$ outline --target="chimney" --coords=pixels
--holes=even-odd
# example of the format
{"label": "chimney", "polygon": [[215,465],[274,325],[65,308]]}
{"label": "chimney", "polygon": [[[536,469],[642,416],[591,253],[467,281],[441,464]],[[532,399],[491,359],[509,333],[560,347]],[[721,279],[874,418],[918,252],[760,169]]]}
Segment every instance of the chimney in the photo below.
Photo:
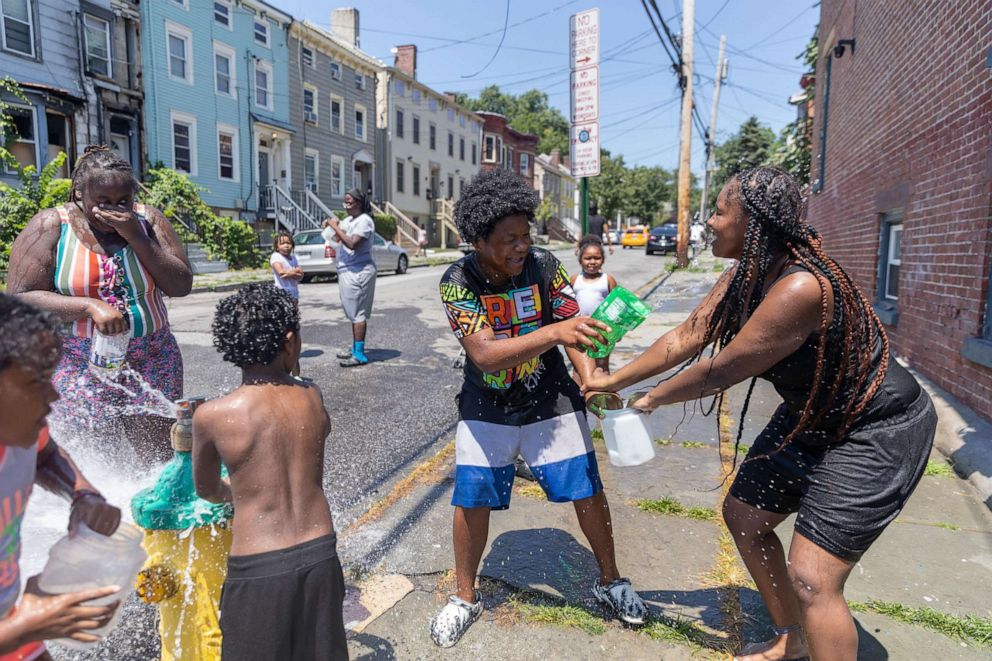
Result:
{"label": "chimney", "polygon": [[394,67],[412,78],[416,79],[417,59],[417,45],[409,44],[395,47],[393,51],[395,57],[394,62]]}
{"label": "chimney", "polygon": [[347,43],[357,48],[360,46],[359,20],[359,11],[355,8],[340,8],[332,10],[330,23],[333,34]]}
{"label": "chimney", "polygon": [[553,166],[557,166],[561,165],[561,157],[560,150],[556,148],[551,151],[550,162]]}
{"label": "chimney", "polygon": [[445,91],[443,95],[446,100],[453,104],[457,104],[457,93]]}

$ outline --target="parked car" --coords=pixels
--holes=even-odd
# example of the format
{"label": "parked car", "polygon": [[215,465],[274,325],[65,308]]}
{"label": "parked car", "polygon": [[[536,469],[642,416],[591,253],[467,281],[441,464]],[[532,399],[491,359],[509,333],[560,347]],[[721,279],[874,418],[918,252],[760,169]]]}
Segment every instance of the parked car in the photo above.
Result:
{"label": "parked car", "polygon": [[608,237],[611,245],[618,245],[620,242],[620,236],[617,230],[610,229],[608,232]]}
{"label": "parked car", "polygon": [[[295,252],[298,262],[304,273],[302,282],[309,282],[316,276],[336,275],[336,254],[331,246],[326,245],[320,230],[306,230],[296,234],[294,238],[296,246]],[[385,239],[376,233],[372,238],[372,254],[378,271],[394,271],[398,274],[403,274],[408,270],[409,258],[405,249]]]}
{"label": "parked car", "polygon": [[624,230],[621,240],[621,244],[623,248],[647,246],[648,236],[649,231],[647,227],[641,226],[634,226]]}
{"label": "parked car", "polygon": [[677,239],[677,225],[671,224],[664,224],[650,230],[647,243],[645,247],[645,251],[648,256],[658,252],[662,254],[674,253],[676,249]]}

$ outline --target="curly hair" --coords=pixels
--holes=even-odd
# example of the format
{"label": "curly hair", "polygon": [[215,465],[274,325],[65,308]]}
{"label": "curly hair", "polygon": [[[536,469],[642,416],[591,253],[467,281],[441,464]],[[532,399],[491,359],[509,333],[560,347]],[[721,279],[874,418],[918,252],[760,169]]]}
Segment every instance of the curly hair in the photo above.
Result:
{"label": "curly hair", "polygon": [[285,345],[287,331],[298,332],[300,327],[298,310],[289,294],[270,283],[255,283],[242,288],[234,295],[224,298],[218,303],[212,326],[214,347],[221,353],[224,360],[243,368],[254,365],[270,365]]}
{"label": "curly hair", "polygon": [[[784,253],[814,276],[819,284],[821,298],[816,367],[810,383],[810,393],[797,424],[773,452],[777,452],[806,430],[815,429],[830,412],[842,412],[841,424],[835,431],[839,440],[866,408],[879,389],[888,369],[889,343],[884,328],[867,299],[843,269],[822,249],[822,240],[815,228],[805,222],[803,199],[795,180],[786,171],[770,167],[752,167],[737,173],[729,183],[728,196],[740,202],[746,224],[743,252],[723,298],[717,303],[706,330],[704,346],[711,345],[711,355],[731,342],[745,321],[750,318],[764,298],[764,285],[773,260]],[[750,382],[740,419],[736,442],[740,441],[750,400],[756,381],[757,376]],[[829,291],[834,299],[833,321],[829,321]],[[700,350],[687,364],[699,359],[704,350]],[[714,407],[723,397],[722,393],[714,401]]]}
{"label": "curly hair", "polygon": [[295,241],[292,233],[286,230],[280,230],[273,234],[273,250],[278,250],[278,246],[281,238],[285,237],[289,239],[292,246],[295,248]]}
{"label": "curly hair", "polygon": [[534,214],[539,202],[538,194],[524,179],[506,169],[498,168],[477,175],[464,189],[454,209],[454,219],[462,239],[470,243],[488,238],[497,223],[506,217],[518,214],[526,215],[529,222],[533,222]]}
{"label": "curly hair", "polygon": [[599,236],[593,235],[586,235],[579,241],[578,248],[578,256],[581,258],[586,248],[593,246],[597,247],[602,254],[603,250],[603,245],[602,240]]}
{"label": "curly hair", "polygon": [[53,368],[58,363],[61,353],[60,323],[53,315],[10,295],[0,293],[0,371],[12,365],[17,365],[33,371],[42,372]]}
{"label": "curly hair", "polygon": [[105,145],[89,145],[77,161],[73,172],[71,188],[69,194],[69,202],[75,201],[77,192],[81,194],[84,188],[94,182],[103,182],[119,178],[130,178],[132,190],[136,192],[138,185],[131,164],[112,151]]}

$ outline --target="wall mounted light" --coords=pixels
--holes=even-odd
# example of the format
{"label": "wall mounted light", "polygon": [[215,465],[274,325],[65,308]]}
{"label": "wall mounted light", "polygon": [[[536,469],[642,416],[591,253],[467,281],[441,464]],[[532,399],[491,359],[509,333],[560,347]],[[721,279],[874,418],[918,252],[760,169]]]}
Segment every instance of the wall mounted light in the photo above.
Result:
{"label": "wall mounted light", "polygon": [[850,46],[851,53],[853,57],[856,41],[853,37],[852,39],[844,39],[838,41],[833,50],[834,57],[841,58],[844,54],[847,46]]}

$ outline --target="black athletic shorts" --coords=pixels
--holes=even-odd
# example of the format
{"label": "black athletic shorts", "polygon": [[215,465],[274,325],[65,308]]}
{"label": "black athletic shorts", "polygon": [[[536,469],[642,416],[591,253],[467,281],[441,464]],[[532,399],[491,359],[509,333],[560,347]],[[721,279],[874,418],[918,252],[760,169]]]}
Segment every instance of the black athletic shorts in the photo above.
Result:
{"label": "black athletic shorts", "polygon": [[227,577],[223,586],[221,600],[222,660],[227,661],[272,661],[276,660],[313,661],[349,659],[342,611],[345,591],[342,569],[336,553],[335,535],[331,534],[292,547],[259,554],[229,557]]}
{"label": "black athletic shorts", "polygon": [[[935,433],[937,418],[934,407],[927,393],[920,388],[919,396],[904,412],[855,428],[838,444],[825,446],[802,443],[802,435],[777,453],[742,464],[730,490],[732,496],[756,508],[777,513],[798,513],[795,530],[825,550],[847,561],[857,561],[899,513],[918,483],[925,469]],[[796,418],[783,404],[756,439],[747,459],[771,453],[796,425]]]}

